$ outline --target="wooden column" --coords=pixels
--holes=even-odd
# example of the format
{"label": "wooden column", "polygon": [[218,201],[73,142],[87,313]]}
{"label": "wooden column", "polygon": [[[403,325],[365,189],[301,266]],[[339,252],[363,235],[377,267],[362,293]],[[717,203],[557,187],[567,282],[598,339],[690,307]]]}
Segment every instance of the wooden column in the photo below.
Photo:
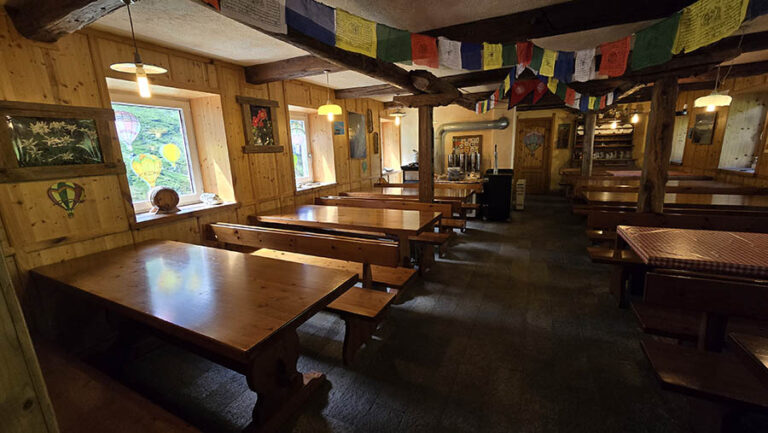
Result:
{"label": "wooden column", "polygon": [[641,182],[638,197],[637,212],[645,212],[662,213],[664,205],[665,187],[668,177],[668,170],[672,147],[676,102],[678,94],[678,85],[676,77],[670,76],[659,79],[654,83],[652,96],[651,107],[647,129]]}
{"label": "wooden column", "polygon": [[582,154],[581,176],[588,177],[592,175],[593,161],[594,140],[597,116],[595,112],[590,110],[585,115],[584,134]]}
{"label": "wooden column", "polygon": [[419,155],[418,159],[419,167],[419,201],[424,202],[432,202],[434,198],[434,181],[433,176],[434,170],[434,166],[433,148],[434,144],[433,117],[433,106],[419,106],[418,110],[419,122]]}

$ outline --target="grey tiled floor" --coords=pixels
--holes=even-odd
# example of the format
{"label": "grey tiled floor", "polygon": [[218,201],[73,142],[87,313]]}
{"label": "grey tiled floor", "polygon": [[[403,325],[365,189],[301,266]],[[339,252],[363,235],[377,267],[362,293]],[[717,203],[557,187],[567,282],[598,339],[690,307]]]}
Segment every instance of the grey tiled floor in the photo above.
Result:
{"label": "grey tiled floor", "polygon": [[[511,223],[470,222],[469,229],[425,278],[413,282],[403,303],[394,307],[373,342],[359,353],[355,366],[346,369],[340,362],[343,323],[332,315],[321,313],[299,328],[302,350],[299,369],[325,371],[330,383],[285,431],[299,432],[687,432],[687,406],[681,397],[660,390],[640,349],[634,319],[629,311],[617,309],[607,289],[609,269],[591,264],[585,253],[584,221],[570,214],[566,200],[554,197],[529,198],[527,210],[514,213]],[[129,365],[122,380],[209,432],[236,432],[247,424],[256,396],[249,391],[242,376],[173,347],[165,345]]]}

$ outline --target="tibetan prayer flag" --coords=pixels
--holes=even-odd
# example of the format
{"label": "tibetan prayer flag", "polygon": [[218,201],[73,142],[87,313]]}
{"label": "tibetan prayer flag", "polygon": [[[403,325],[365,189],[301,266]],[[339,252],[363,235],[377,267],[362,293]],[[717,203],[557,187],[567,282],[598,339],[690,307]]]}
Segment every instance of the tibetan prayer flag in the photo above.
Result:
{"label": "tibetan prayer flag", "polygon": [[630,51],[631,35],[624,38],[613,42],[601,44],[599,47],[602,55],[599,71],[600,75],[612,77],[617,77],[623,75],[626,70],[628,56]]}
{"label": "tibetan prayer flag", "polygon": [[245,0],[227,0],[224,2],[219,2],[221,14],[239,22],[258,29],[270,32],[283,34],[287,33],[286,8],[285,0],[265,0],[258,3]]}
{"label": "tibetan prayer flag", "polygon": [[503,48],[502,44],[497,44],[483,43],[483,69],[488,70],[501,68],[503,64]]}
{"label": "tibetan prayer flag", "polygon": [[221,9],[220,5],[219,0],[203,0],[203,2],[207,4],[220,11]]}
{"label": "tibetan prayer flag", "polygon": [[517,48],[515,44],[504,44],[502,48],[502,66],[512,66],[517,64]]}
{"label": "tibetan prayer flag", "polygon": [[532,99],[533,104],[535,104],[547,93],[548,87],[547,89],[547,84],[537,79],[538,83],[536,86],[533,91],[533,101]]}
{"label": "tibetan prayer flag", "polygon": [[574,94],[573,99],[571,103],[566,103],[566,105],[570,107],[575,109],[579,109],[580,107],[581,99],[581,95],[577,92],[574,91]]}
{"label": "tibetan prayer flag", "polygon": [[341,9],[336,9],[336,47],[343,49],[347,51],[354,52],[375,58],[377,54],[377,46],[376,23],[349,13]]}
{"label": "tibetan prayer flag", "polygon": [[589,110],[590,109],[589,104],[589,97],[586,95],[581,95],[579,106],[579,110],[583,112],[585,112]]}
{"label": "tibetan prayer flag", "polygon": [[592,79],[594,73],[595,59],[595,48],[586,49],[577,51],[575,57],[575,68],[573,76],[574,81],[584,82]]}
{"label": "tibetan prayer flag", "polygon": [[289,27],[305,35],[322,42],[330,46],[335,46],[336,40],[335,9],[313,0],[286,0],[286,20]]}
{"label": "tibetan prayer flag", "polygon": [[565,99],[568,87],[564,83],[560,82],[558,82],[556,90],[554,93],[560,98],[564,100]]}
{"label": "tibetan prayer flag", "polygon": [[768,0],[749,0],[749,6],[745,20],[750,20],[756,18],[760,16],[768,13]]}
{"label": "tibetan prayer flag", "polygon": [[556,61],[558,56],[558,52],[553,50],[544,49],[540,68],[539,73],[544,76],[550,77],[554,76],[555,68]]}
{"label": "tibetan prayer flag", "polygon": [[521,101],[529,94],[535,89],[540,82],[537,80],[524,80],[522,81],[516,81],[512,86],[510,93],[509,105],[508,106],[510,109],[517,105]]}
{"label": "tibetan prayer flag", "polygon": [[549,78],[547,82],[547,84],[548,90],[554,94],[556,94],[559,81],[555,78]]}
{"label": "tibetan prayer flag", "polygon": [[405,31],[387,26],[382,24],[377,24],[377,55],[379,59],[389,62],[410,62],[412,58],[411,45],[411,36],[410,32]]}
{"label": "tibetan prayer flag", "polygon": [[420,34],[414,33],[411,35],[412,51],[412,59],[414,64],[434,68],[439,68],[439,58],[436,38]]}
{"label": "tibetan prayer flag", "polygon": [[544,53],[544,49],[541,48],[533,44],[531,61],[528,67],[533,70],[538,74],[540,69],[542,65]]}
{"label": "tibetan prayer flag", "polygon": [[595,110],[599,109],[599,99],[595,97],[590,96],[588,99],[589,108]]}
{"label": "tibetan prayer flag", "polygon": [[569,106],[573,106],[575,104],[576,94],[575,90],[567,86],[564,99],[565,104]]}
{"label": "tibetan prayer flag", "polygon": [[599,103],[600,110],[605,108],[607,103],[607,99],[606,95],[604,95],[600,98]]}
{"label": "tibetan prayer flag", "polygon": [[504,90],[503,95],[504,97],[508,93],[514,80],[514,77],[512,72],[505,77],[505,78],[503,82],[503,86]]}
{"label": "tibetan prayer flag", "polygon": [[678,12],[665,19],[660,21],[649,27],[636,33],[635,42],[631,57],[631,70],[637,70],[665,63],[671,59],[672,55],[671,50],[674,44],[681,14]]}
{"label": "tibetan prayer flag", "polygon": [[481,44],[469,43],[462,43],[461,48],[462,68],[469,70],[481,70],[483,65],[482,46]]}
{"label": "tibetan prayer flag", "polygon": [[567,83],[571,82],[574,71],[574,52],[562,52],[562,51],[558,53],[557,59],[555,64],[554,75],[559,81]]}
{"label": "tibetan prayer flag", "polygon": [[515,77],[519,77],[526,69],[526,66],[520,63],[518,63],[515,68]]}
{"label": "tibetan prayer flag", "polygon": [[448,68],[458,70],[462,69],[461,52],[461,42],[451,40],[444,37],[438,37],[439,64]]}
{"label": "tibetan prayer flag", "polygon": [[533,43],[528,41],[526,42],[519,42],[516,44],[516,48],[517,64],[521,64],[527,66],[531,63],[533,51]]}
{"label": "tibetan prayer flag", "polygon": [[730,35],[738,29],[745,18],[749,0],[698,0],[683,10],[675,42],[672,49],[672,53],[690,52],[715,42]]}
{"label": "tibetan prayer flag", "polygon": [[476,104],[476,110],[475,108],[476,114],[481,114],[481,108],[482,106],[480,101],[479,100]]}
{"label": "tibetan prayer flag", "polygon": [[614,96],[615,96],[614,92],[610,92],[612,93],[607,94],[606,103],[607,106],[609,106],[613,104],[614,100]]}

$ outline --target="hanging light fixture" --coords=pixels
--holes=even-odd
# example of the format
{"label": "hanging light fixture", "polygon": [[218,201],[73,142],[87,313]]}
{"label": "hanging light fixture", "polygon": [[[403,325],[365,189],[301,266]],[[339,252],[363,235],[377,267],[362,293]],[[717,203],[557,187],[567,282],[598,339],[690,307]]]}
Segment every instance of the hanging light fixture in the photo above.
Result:
{"label": "hanging light fixture", "polygon": [[319,107],[318,110],[318,115],[326,115],[329,121],[333,121],[335,115],[342,115],[342,108],[338,105],[332,103],[330,96],[329,69],[324,71],[326,77],[327,89],[327,100],[326,104]]}
{"label": "hanging light fixture", "polygon": [[639,113],[635,111],[633,115],[632,115],[630,120],[632,124],[637,124],[639,121]]}
{"label": "hanging light fixture", "polygon": [[395,118],[395,125],[399,126],[401,123],[401,118],[405,116],[407,114],[399,108],[394,112],[389,115]]}
{"label": "hanging light fixture", "polygon": [[727,95],[727,92],[720,93],[718,92],[720,67],[718,66],[714,90],[708,95],[697,98],[694,102],[694,106],[697,108],[706,107],[706,111],[710,112],[714,111],[716,107],[725,106],[729,106],[732,100],[731,96]]}
{"label": "hanging light fixture", "polygon": [[135,74],[139,95],[144,98],[152,97],[149,85],[148,75],[153,74],[164,74],[168,70],[159,66],[143,63],[138,50],[130,8],[131,0],[123,0],[126,6],[128,13],[134,49],[134,61],[126,63],[115,63],[110,66],[111,69],[123,73]]}

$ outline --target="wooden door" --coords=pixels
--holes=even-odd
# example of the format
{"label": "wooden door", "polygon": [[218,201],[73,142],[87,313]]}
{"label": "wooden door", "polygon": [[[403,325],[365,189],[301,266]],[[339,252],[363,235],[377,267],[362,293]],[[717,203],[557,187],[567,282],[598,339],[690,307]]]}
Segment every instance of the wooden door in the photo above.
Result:
{"label": "wooden door", "polygon": [[526,179],[526,192],[534,194],[546,193],[549,189],[549,177],[552,118],[543,118],[541,119],[521,119],[517,121],[514,173],[516,179]]}

